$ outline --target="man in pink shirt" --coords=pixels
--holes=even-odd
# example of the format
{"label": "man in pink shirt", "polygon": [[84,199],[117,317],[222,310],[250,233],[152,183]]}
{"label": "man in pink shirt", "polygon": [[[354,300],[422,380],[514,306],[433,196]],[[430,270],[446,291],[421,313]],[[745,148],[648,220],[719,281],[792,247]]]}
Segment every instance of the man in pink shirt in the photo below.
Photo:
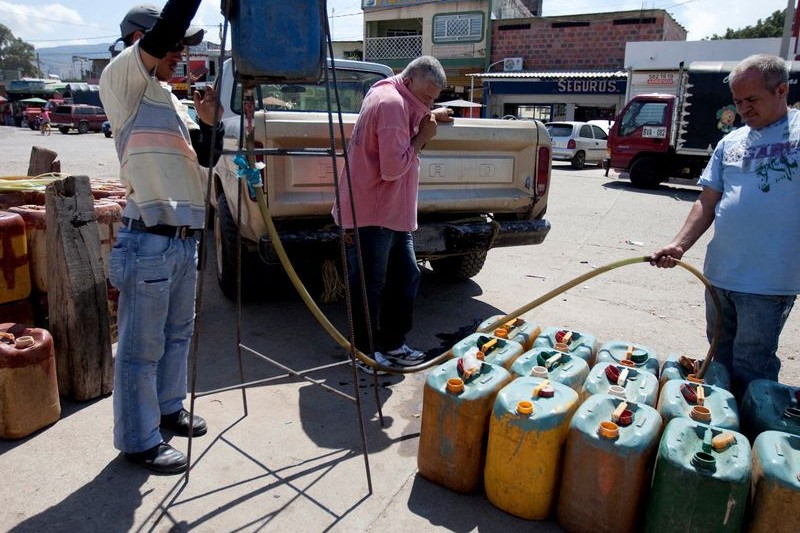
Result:
{"label": "man in pink shirt", "polygon": [[[365,97],[348,146],[348,157],[351,179],[350,187],[346,170],[340,177],[341,205],[334,205],[332,213],[337,223],[347,229],[358,229],[369,316],[365,317],[356,247],[352,239],[347,240],[348,272],[353,299],[353,321],[356,348],[367,354],[374,353],[375,360],[382,365],[412,366],[424,362],[425,354],[406,345],[405,337],[412,326],[413,305],[419,285],[420,273],[416,260],[411,232],[417,229],[417,196],[419,181],[419,155],[425,144],[436,135],[437,122],[451,122],[452,110],[446,108],[430,109],[446,83],[446,75],[439,61],[430,56],[421,56],[410,63],[400,74],[374,84]],[[372,367],[358,365],[371,374]]]}

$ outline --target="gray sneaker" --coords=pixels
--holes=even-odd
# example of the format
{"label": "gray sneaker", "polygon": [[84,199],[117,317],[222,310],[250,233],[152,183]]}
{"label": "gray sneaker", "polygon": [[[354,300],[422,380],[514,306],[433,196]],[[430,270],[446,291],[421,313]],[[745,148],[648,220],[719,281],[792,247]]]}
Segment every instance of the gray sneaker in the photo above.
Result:
{"label": "gray sneaker", "polygon": [[[387,372],[368,365],[357,358],[356,363],[357,368],[368,375],[372,375],[383,376],[387,374]],[[379,364],[384,364],[383,362]]]}
{"label": "gray sneaker", "polygon": [[405,344],[397,349],[385,352],[376,352],[376,359],[381,363],[381,359],[385,360],[394,365],[403,366],[414,366],[420,364],[425,361],[425,353],[420,350],[413,349]]}

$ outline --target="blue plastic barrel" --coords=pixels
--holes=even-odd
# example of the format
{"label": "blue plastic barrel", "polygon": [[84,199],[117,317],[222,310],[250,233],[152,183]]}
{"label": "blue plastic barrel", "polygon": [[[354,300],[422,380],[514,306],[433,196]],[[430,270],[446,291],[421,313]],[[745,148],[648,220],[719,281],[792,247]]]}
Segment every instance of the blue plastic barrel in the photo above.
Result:
{"label": "blue plastic barrel", "polygon": [[[489,332],[501,337],[516,341],[522,345],[524,350],[528,350],[532,349],[534,340],[541,332],[541,328],[537,323],[525,320],[519,317],[505,322],[498,328],[506,331],[504,335],[498,335],[498,331]],[[478,330],[482,330],[487,326],[503,317],[503,315],[494,315],[483,322],[478,326]]]}
{"label": "blue plastic barrel", "polygon": [[701,423],[708,424],[726,429],[738,431],[740,426],[738,410],[735,397],[729,391],[710,385],[702,385],[684,380],[670,380],[664,384],[658,402],[657,409],[664,419],[665,423],[674,418],[679,417],[689,418]]}
{"label": "blue plastic barrel", "polygon": [[[674,379],[685,380],[689,379],[690,374],[694,374],[694,369],[702,364],[703,360],[694,359],[676,354],[670,354],[664,362],[662,366],[659,380],[662,387],[665,382]],[[702,379],[705,384],[713,385],[726,390],[730,390],[731,384],[730,376],[728,371],[724,366],[717,362],[712,360],[710,363],[706,372]]]}
{"label": "blue plastic barrel", "polygon": [[555,348],[557,343],[565,342],[567,350],[570,354],[585,360],[590,367],[594,364],[595,360],[597,344],[597,338],[590,334],[573,330],[567,328],[549,327],[543,330],[535,340],[533,346],[534,348],[541,347]]}
{"label": "blue plastic barrel", "polygon": [[582,401],[586,401],[588,397],[594,394],[601,394],[605,393],[624,398],[630,401],[655,407],[658,396],[658,380],[652,373],[607,362],[598,362],[590,371],[582,387],[580,394]]}
{"label": "blue plastic barrel", "polygon": [[800,525],[800,437],[788,433],[776,431],[765,431],[756,437],[753,447],[750,520],[747,529],[748,533],[795,533]]}
{"label": "blue plastic barrel", "polygon": [[589,373],[589,367],[585,360],[569,353],[558,351],[552,348],[535,348],[524,353],[515,360],[511,367],[511,372],[516,376],[530,376],[548,378],[568,386],[579,393],[582,386]]}
{"label": "blue plastic barrel", "polygon": [[230,15],[232,56],[238,73],[242,78],[259,81],[282,82],[314,82],[320,79],[326,55],[325,2],[317,0],[296,0],[288,1],[266,0],[238,0],[231,3],[232,11]]}
{"label": "blue plastic barrel", "polygon": [[653,349],[641,344],[618,340],[605,343],[601,345],[597,352],[596,363],[605,362],[620,364],[652,373],[655,377],[659,377],[660,363],[656,353]]}
{"label": "blue plastic barrel", "polygon": [[761,432],[769,430],[780,431],[796,435],[800,434],[800,389],[769,380],[754,380],[749,385],[742,400],[741,412],[742,432],[750,438],[752,443]]}
{"label": "blue plastic barrel", "polygon": [[504,367],[509,370],[515,359],[524,352],[521,344],[512,340],[500,338],[493,335],[481,333],[473,333],[455,344],[452,349],[454,357],[458,358],[463,356],[467,353],[476,349],[482,353],[485,362]]}

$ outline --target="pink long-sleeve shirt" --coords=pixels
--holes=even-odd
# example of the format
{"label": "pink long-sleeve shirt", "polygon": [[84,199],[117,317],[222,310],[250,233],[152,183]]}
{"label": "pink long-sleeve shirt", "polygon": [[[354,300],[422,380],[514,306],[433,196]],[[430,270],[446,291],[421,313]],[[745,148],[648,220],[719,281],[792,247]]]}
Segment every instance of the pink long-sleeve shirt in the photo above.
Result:
{"label": "pink long-sleeve shirt", "polygon": [[332,212],[335,221],[346,228],[354,228],[351,205],[355,206],[358,227],[379,226],[398,231],[413,231],[417,229],[417,197],[419,181],[419,160],[410,140],[417,134],[420,122],[431,111],[404,84],[398,75],[375,83],[366,95],[348,145],[348,158],[351,172],[352,192],[352,205],[347,185],[346,166],[339,177],[341,204],[341,221],[339,221],[335,203]]}

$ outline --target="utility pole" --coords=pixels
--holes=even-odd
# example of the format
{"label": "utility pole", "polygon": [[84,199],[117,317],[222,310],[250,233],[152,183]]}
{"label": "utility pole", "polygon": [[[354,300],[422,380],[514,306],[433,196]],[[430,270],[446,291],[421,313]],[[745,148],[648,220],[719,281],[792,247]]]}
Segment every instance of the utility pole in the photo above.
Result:
{"label": "utility pole", "polygon": [[792,36],[792,27],[795,20],[795,0],[787,0],[787,7],[785,13],[785,18],[781,44],[780,51],[780,57],[790,60],[794,59],[794,53],[792,53],[790,58],[789,49],[789,43]]}

